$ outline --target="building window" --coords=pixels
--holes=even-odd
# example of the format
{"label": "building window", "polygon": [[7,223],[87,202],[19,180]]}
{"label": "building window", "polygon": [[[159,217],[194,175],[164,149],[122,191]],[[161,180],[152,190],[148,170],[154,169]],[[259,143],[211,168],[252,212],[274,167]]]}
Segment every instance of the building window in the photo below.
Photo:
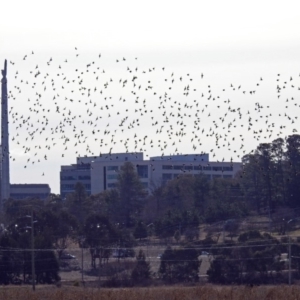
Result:
{"label": "building window", "polygon": [[42,193],[13,193],[9,195],[11,196],[10,197],[16,200],[19,200],[29,198],[37,198],[44,199],[48,197],[49,196],[49,192],[48,194]]}
{"label": "building window", "polygon": [[165,180],[171,180],[172,178],[172,174],[163,173],[162,175],[162,179]]}
{"label": "building window", "polygon": [[137,165],[137,173],[140,178],[148,178],[148,165]]}
{"label": "building window", "polygon": [[118,171],[118,166],[108,166],[107,169],[109,171]]}
{"label": "building window", "polygon": [[162,165],[162,169],[167,170],[173,169],[173,166],[171,165]]}
{"label": "building window", "polygon": [[223,167],[223,170],[226,171],[233,171],[233,167],[231,166],[226,166],[228,167]]}
{"label": "building window", "polygon": [[221,175],[213,174],[212,177],[215,178],[221,178],[223,176]]}
{"label": "building window", "polygon": [[194,166],[194,170],[202,170],[202,166]]}
{"label": "building window", "polygon": [[231,175],[223,175],[224,180],[225,179],[230,179],[234,177]]}
{"label": "building window", "polygon": [[107,186],[109,188],[116,188],[117,184],[115,183],[108,183]]}
{"label": "building window", "polygon": [[90,190],[91,189],[91,185],[89,184],[84,184],[84,186],[86,190]]}
{"label": "building window", "polygon": [[62,184],[61,187],[62,190],[74,190],[74,184]]}
{"label": "building window", "polygon": [[222,171],[223,167],[219,166],[213,166],[212,169],[214,171]]}
{"label": "building window", "polygon": [[212,170],[211,169],[211,167],[209,166],[205,166],[204,165],[203,170],[208,171]]}
{"label": "building window", "polygon": [[185,170],[193,170],[193,166],[185,166]]}
{"label": "building window", "polygon": [[79,178],[77,179],[82,180],[90,180],[91,179],[90,175],[82,175],[77,177]]}
{"label": "building window", "polygon": [[182,165],[174,165],[174,170],[183,170],[184,168],[184,166]]}
{"label": "building window", "polygon": [[77,177],[75,176],[61,176],[61,179],[62,181],[67,180],[77,180]]}
{"label": "building window", "polygon": [[107,177],[108,180],[113,180],[118,179],[118,174],[108,174]]}

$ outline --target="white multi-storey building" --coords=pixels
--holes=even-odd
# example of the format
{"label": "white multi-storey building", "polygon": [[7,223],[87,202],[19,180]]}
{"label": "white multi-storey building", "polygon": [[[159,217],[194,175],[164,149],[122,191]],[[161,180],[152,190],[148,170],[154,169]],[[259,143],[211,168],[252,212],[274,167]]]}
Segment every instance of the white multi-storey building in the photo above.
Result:
{"label": "white multi-storey building", "polygon": [[116,154],[103,154],[98,157],[81,157],[77,158],[77,164],[69,166],[61,166],[60,179],[60,191],[63,198],[69,193],[74,191],[75,182],[80,182],[84,185],[86,190],[89,195],[96,194],[108,189],[116,187],[118,173],[124,162],[129,161],[135,165],[138,174],[144,187],[150,192],[152,186],[158,186],[183,174],[193,174],[191,175],[203,174],[210,179],[215,178],[233,178],[237,172],[241,169],[242,162],[209,162],[209,154],[193,154],[153,157],[148,160],[143,160],[143,153],[118,153]]}

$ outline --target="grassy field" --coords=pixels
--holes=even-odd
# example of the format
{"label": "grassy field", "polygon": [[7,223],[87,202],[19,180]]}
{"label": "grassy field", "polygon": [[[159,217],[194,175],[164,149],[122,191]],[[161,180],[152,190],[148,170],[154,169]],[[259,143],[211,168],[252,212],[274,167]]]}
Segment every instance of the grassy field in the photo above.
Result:
{"label": "grassy field", "polygon": [[229,299],[252,300],[257,299],[262,300],[267,299],[277,300],[281,299],[288,300],[292,299],[295,300],[300,299],[300,287],[296,286],[273,286],[245,287],[232,287],[208,286],[188,287],[182,287],[178,286],[168,287],[141,288],[119,289],[96,289],[77,287],[63,287],[59,288],[51,286],[38,286],[36,291],[32,292],[29,287],[0,287],[0,299],[6,300],[39,300],[41,299],[46,300],[50,299],[63,300],[110,300],[114,299],[125,300],[172,300],[193,300],[197,299],[210,300]]}

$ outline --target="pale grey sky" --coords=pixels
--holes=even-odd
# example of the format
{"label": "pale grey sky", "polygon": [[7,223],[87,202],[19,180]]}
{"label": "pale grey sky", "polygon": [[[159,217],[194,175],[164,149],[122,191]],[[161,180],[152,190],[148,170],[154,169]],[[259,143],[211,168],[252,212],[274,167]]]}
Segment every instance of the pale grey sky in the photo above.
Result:
{"label": "pale grey sky", "polygon": [[[299,114],[300,84],[300,1],[77,1],[1,1],[0,6],[0,59],[1,69],[5,58],[14,63],[8,65],[8,87],[12,96],[9,104],[11,111],[10,117],[11,183],[44,182],[50,184],[53,192],[59,193],[59,175],[60,165],[74,163],[78,154],[87,154],[86,143],[93,154],[108,152],[113,142],[113,152],[125,152],[124,141],[128,138],[128,151],[144,149],[148,156],[161,154],[207,152],[214,149],[210,156],[212,160],[240,159],[244,150],[249,151],[255,148],[259,142],[270,142],[277,137],[292,134],[299,124],[290,122]],[[66,85],[63,78],[71,81],[77,78],[76,70],[85,71],[87,63],[95,62],[90,73],[81,74],[84,87],[98,90],[90,95],[78,90],[79,81]],[[119,83],[120,79],[130,82],[135,73],[139,76],[136,82],[144,87],[134,93],[132,83],[123,88]],[[119,126],[120,120],[127,116],[128,125],[139,117],[140,126],[126,127],[122,133]],[[162,123],[165,119],[164,112],[178,114],[178,103],[181,103],[183,119],[170,116],[170,123]],[[260,134],[255,140],[253,131],[266,130],[269,123],[274,123],[273,133]],[[163,95],[166,91],[171,99],[161,107],[158,95]],[[44,132],[31,134],[34,130],[43,128],[42,120],[44,116],[49,120]],[[147,104],[148,112],[142,116],[134,110],[142,108],[143,99]],[[75,144],[82,129],[87,140],[79,146]],[[146,134],[153,142],[153,146],[139,142]],[[183,88],[188,85],[193,89],[188,96],[183,96]],[[59,124],[64,124],[64,132],[51,133]],[[248,131],[249,116],[257,121],[252,129]],[[228,106],[232,109],[240,108],[242,118],[236,113],[228,113]],[[197,139],[193,127],[196,119],[200,128]],[[64,119],[69,116],[76,117],[69,127]],[[94,125],[99,131],[96,142],[91,129]],[[215,147],[216,135],[222,141],[219,149]],[[278,99],[276,87],[279,83],[282,97]],[[169,90],[173,72],[175,80],[172,90]],[[107,144],[100,147],[99,140],[104,138]],[[179,131],[186,133],[183,137],[175,136]],[[110,128],[110,134],[104,135],[105,127]],[[25,119],[27,123],[20,129],[19,124]],[[196,102],[200,111],[195,118]],[[155,133],[160,126],[164,126],[160,134]],[[159,127],[152,126],[154,120],[159,122]],[[42,74],[35,79],[36,69]],[[193,105],[193,108],[184,108],[184,104]],[[256,103],[263,107],[258,113]],[[223,123],[220,119],[225,116],[227,111],[228,115]],[[55,81],[55,93],[53,88],[51,79]],[[170,140],[167,130],[174,135]],[[253,90],[257,90],[253,96],[248,93]],[[151,90],[144,90],[149,85],[153,86]],[[119,101],[120,97],[126,98],[126,102]],[[287,127],[280,131],[280,124]],[[46,65],[51,57],[53,63]],[[58,105],[61,113],[55,112]],[[135,139],[139,144],[135,150]],[[103,117],[95,122],[96,116]],[[86,123],[93,119],[93,125]],[[229,139],[232,146],[227,147]],[[105,89],[106,81],[110,85]],[[209,93],[213,97],[207,100]],[[240,149],[242,141],[245,147]],[[227,141],[223,142],[226,133]],[[156,71],[149,72],[152,67]]]}

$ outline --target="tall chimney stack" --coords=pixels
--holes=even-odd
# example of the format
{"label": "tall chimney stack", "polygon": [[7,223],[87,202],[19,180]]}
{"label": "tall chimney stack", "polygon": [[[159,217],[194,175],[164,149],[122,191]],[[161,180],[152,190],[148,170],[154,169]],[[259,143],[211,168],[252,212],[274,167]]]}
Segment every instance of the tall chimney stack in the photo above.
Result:
{"label": "tall chimney stack", "polygon": [[5,60],[4,65],[4,70],[1,71],[2,75],[1,84],[1,153],[1,192],[0,207],[0,211],[4,210],[3,209],[3,201],[9,198],[10,194],[10,183],[9,160],[9,146],[8,123],[8,104],[7,81],[7,60]]}

